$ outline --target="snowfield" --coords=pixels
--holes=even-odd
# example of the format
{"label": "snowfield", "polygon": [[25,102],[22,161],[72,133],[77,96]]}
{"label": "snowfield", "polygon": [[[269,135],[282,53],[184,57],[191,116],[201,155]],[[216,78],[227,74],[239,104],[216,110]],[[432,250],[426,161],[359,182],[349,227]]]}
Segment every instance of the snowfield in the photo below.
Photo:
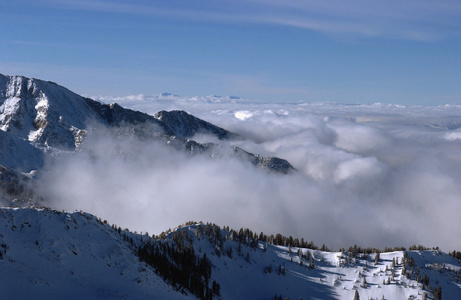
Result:
{"label": "snowfield", "polygon": [[0,299],[167,299],[176,299],[187,298],[172,289],[148,267],[139,261],[130,247],[110,226],[102,224],[94,216],[84,213],[65,213],[43,209],[0,209],[0,236],[2,257],[1,262]]}
{"label": "snowfield", "polygon": [[[164,281],[161,276],[156,274],[156,267],[141,261],[137,251],[141,246],[165,243],[172,245],[184,244],[193,248],[197,257],[207,256],[211,264],[211,279],[220,285],[219,295],[213,295],[214,299],[273,299],[275,295],[295,299],[353,299],[356,289],[362,299],[422,299],[426,292],[429,300],[433,298],[433,290],[440,285],[444,299],[459,299],[461,295],[461,263],[452,256],[437,250],[382,252],[375,264],[375,253],[369,254],[357,253],[354,258],[349,251],[333,252],[271,244],[260,240],[255,242],[247,230],[236,231],[223,229],[211,224],[198,224],[181,227],[171,232],[162,239],[150,237],[146,234],[136,234],[109,225],[92,215],[81,212],[61,212],[44,209],[23,209],[1,208],[0,213],[1,275],[0,286],[0,299],[29,299],[32,295],[36,299],[102,299],[171,299],[196,298],[191,292]],[[417,271],[420,279],[428,275],[429,285],[415,281]],[[403,268],[412,273],[408,278],[403,275]]]}

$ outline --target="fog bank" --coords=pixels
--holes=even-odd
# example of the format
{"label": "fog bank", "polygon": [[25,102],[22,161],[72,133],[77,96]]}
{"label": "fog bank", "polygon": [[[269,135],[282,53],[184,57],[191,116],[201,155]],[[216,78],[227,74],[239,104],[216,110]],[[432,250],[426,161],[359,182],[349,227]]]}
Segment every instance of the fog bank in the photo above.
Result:
{"label": "fog bank", "polygon": [[[118,99],[122,105],[150,113],[163,109],[183,109],[217,125],[241,135],[243,140],[229,143],[249,151],[267,156],[276,156],[287,159],[298,171],[288,175],[274,174],[235,159],[211,159],[206,155],[191,156],[176,151],[158,142],[137,139],[113,130],[101,128],[90,133],[77,154],[64,156],[48,162],[46,175],[42,179],[43,192],[53,208],[85,210],[122,227],[156,234],[190,220],[211,222],[236,228],[245,227],[268,234],[279,233],[300,237],[334,248],[345,247],[355,244],[378,247],[420,245],[439,246],[446,251],[461,249],[461,230],[459,214],[461,210],[461,108],[457,106],[447,107],[405,107],[385,105],[349,106],[330,104],[293,104],[211,103],[183,100],[167,102],[142,98]],[[198,141],[215,141],[211,137],[199,136]]]}

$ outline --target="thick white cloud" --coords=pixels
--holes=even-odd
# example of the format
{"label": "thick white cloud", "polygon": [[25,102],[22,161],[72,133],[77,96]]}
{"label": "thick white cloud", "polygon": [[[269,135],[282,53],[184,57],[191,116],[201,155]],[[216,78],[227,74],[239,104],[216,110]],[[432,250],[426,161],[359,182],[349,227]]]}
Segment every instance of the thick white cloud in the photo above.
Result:
{"label": "thick white cloud", "polygon": [[445,134],[444,137],[446,140],[450,141],[461,140],[461,131],[453,131],[455,132],[450,132]]}
{"label": "thick white cloud", "polygon": [[[281,157],[290,161],[298,171],[290,175],[270,174],[234,159],[210,159],[206,156],[188,156],[154,142],[136,139],[110,130],[94,131],[88,138],[77,155],[65,157],[49,163],[49,171],[44,178],[44,191],[53,201],[50,205],[57,208],[86,210],[121,226],[135,230],[157,233],[190,220],[209,222],[236,227],[248,227],[254,230],[296,236],[335,248],[346,247],[355,243],[364,246],[409,246],[413,244],[437,245],[446,250],[461,249],[459,213],[461,209],[461,140],[457,138],[456,124],[461,124],[461,107],[402,107],[378,104],[369,106],[345,106],[333,104],[264,104],[223,102],[217,103],[179,98],[167,101],[134,97],[126,101],[122,98],[117,99],[124,105],[152,113],[164,108],[186,110],[204,119],[241,135],[245,139],[227,143],[255,153]],[[196,138],[201,141],[217,141],[202,134]]]}
{"label": "thick white cloud", "polygon": [[374,177],[381,172],[383,168],[376,158],[374,157],[368,157],[364,158],[357,158],[345,161],[339,164],[334,174],[334,178],[336,182],[340,182],[350,180],[354,178],[367,177]]}
{"label": "thick white cloud", "polygon": [[247,120],[247,119],[252,117],[254,115],[250,112],[245,110],[241,111],[237,111],[234,115],[237,119],[244,121]]}

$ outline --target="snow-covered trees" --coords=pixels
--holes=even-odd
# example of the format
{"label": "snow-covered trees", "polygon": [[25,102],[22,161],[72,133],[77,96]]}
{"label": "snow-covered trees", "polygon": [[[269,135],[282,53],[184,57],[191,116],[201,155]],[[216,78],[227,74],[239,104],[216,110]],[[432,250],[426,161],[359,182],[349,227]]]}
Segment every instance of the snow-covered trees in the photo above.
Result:
{"label": "snow-covered trees", "polygon": [[366,280],[366,277],[363,277],[363,281],[361,287],[363,288],[367,288],[368,284]]}
{"label": "snow-covered trees", "polygon": [[380,257],[380,253],[378,250],[375,255],[374,262],[376,265],[379,261]]}
{"label": "snow-covered trees", "polygon": [[313,256],[314,255],[311,255],[309,265],[309,269],[314,269],[315,267]]}

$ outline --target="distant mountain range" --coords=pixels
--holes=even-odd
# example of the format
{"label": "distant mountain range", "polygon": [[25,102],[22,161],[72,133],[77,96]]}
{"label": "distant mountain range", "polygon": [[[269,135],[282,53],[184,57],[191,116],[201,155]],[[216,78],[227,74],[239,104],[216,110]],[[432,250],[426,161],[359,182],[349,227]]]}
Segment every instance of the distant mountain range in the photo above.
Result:
{"label": "distant mountain range", "polygon": [[[0,166],[9,170],[9,176],[2,175],[3,181],[0,186],[9,186],[16,172],[15,182],[22,182],[23,174],[43,167],[46,156],[55,154],[61,151],[75,151],[84,140],[88,131],[97,125],[115,128],[130,128],[132,133],[144,139],[151,139],[171,146],[178,151],[184,151],[194,154],[201,153],[212,157],[237,157],[259,167],[272,171],[286,174],[294,170],[288,161],[275,157],[264,157],[248,152],[243,149],[210,143],[199,143],[193,140],[194,134],[209,134],[220,140],[241,139],[238,135],[200,119],[183,111],[159,111],[154,116],[124,108],[117,104],[104,104],[76,94],[67,89],[52,82],[18,76],[0,75]],[[20,189],[10,188],[1,190],[5,198],[18,198],[16,194],[11,197],[11,189],[17,193]]]}

